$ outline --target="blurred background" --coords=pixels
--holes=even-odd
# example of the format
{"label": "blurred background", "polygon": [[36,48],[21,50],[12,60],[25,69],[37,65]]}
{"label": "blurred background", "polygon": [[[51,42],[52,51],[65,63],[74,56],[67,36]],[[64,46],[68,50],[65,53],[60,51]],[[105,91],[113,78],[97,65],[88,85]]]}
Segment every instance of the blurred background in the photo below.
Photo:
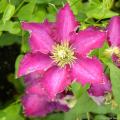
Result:
{"label": "blurred background", "polygon": [[[67,1],[70,5],[77,19],[81,24],[80,29],[83,29],[87,27],[92,25],[104,27],[112,16],[119,15],[120,11],[120,0],[0,0],[0,120],[25,120],[29,119],[25,117],[22,112],[22,108],[20,102],[20,98],[24,92],[24,88],[23,79],[16,79],[16,74],[21,56],[23,56],[28,50],[29,52],[28,40],[28,36],[29,36],[28,32],[22,31],[21,28],[20,22],[23,21],[42,22],[46,19],[47,19],[52,22],[54,22],[56,18],[56,14],[60,7],[64,6],[64,5]],[[62,120],[63,118],[64,117],[60,114],[58,113],[46,118],[42,118],[40,119],[49,120]]]}

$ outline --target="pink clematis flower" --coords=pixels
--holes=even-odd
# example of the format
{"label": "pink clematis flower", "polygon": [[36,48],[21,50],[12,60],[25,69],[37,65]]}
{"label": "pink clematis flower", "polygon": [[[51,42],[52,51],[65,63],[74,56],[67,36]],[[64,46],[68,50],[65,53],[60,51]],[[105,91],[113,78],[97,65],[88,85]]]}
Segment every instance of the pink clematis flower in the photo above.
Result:
{"label": "pink clematis flower", "polygon": [[88,91],[89,95],[96,96],[96,97],[100,96],[104,96],[106,93],[111,92],[111,83],[107,76],[103,76],[103,83],[92,84],[89,89]]}
{"label": "pink clematis flower", "polygon": [[103,79],[103,67],[100,61],[95,57],[91,58],[87,57],[88,54],[91,50],[102,47],[103,43],[106,38],[106,34],[105,33],[98,30],[93,31],[85,30],[79,32],[75,32],[77,25],[78,27],[78,23],[75,19],[75,17],[68,4],[66,4],[63,8],[59,10],[56,20],[56,22],[52,23],[46,21],[43,23],[32,23],[22,22],[22,27],[24,30],[28,30],[30,33],[30,38],[29,42],[31,49],[30,53],[28,53],[25,55],[20,63],[18,73],[18,77],[23,76],[25,76],[38,70],[41,76],[40,82],[43,87],[47,92],[50,98],[55,98],[56,94],[61,92],[73,81],[71,80],[75,80],[83,85],[87,83],[98,83],[102,81]]}
{"label": "pink clematis flower", "polygon": [[120,16],[116,16],[112,17],[108,25],[107,30],[107,38],[108,42],[111,47],[110,52],[111,50],[112,55],[111,53],[112,57],[113,62],[117,65],[116,66],[120,67]]}
{"label": "pink clematis flower", "polygon": [[96,102],[97,105],[100,105],[104,103],[106,98],[105,98],[108,93],[111,93],[112,89],[112,86],[110,81],[108,77],[104,75],[103,78],[103,82],[102,83],[92,84],[91,85],[89,89],[88,88],[88,93],[91,98],[92,98],[94,102]]}
{"label": "pink clematis flower", "polygon": [[[54,111],[61,111],[65,112],[69,110],[69,107],[64,103],[59,101],[60,97],[54,99],[56,100],[52,101],[50,100],[52,99],[49,99],[47,94],[45,90],[42,87],[39,79],[42,77],[39,76],[39,72],[36,72],[32,73],[26,76],[25,79],[26,89],[25,94],[22,98],[22,101],[24,112],[25,115],[28,116],[36,117],[45,116],[49,113],[53,112]],[[61,100],[62,102],[62,99]]]}

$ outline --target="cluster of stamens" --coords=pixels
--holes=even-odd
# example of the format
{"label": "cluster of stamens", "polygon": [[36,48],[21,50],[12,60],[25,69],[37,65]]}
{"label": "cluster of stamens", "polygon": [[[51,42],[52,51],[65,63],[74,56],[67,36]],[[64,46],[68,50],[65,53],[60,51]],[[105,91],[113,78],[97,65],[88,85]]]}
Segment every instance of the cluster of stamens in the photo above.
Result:
{"label": "cluster of stamens", "polygon": [[74,55],[74,51],[72,47],[70,46],[68,42],[64,42],[64,43],[54,45],[53,48],[52,52],[52,56],[51,57],[54,61],[55,62],[59,65],[57,66],[63,67],[67,64],[71,65],[74,61],[76,58]]}
{"label": "cluster of stamens", "polygon": [[120,48],[118,47],[111,47],[107,49],[106,49],[104,54],[109,57],[111,57],[113,55],[117,56],[118,58],[117,62],[120,63]]}

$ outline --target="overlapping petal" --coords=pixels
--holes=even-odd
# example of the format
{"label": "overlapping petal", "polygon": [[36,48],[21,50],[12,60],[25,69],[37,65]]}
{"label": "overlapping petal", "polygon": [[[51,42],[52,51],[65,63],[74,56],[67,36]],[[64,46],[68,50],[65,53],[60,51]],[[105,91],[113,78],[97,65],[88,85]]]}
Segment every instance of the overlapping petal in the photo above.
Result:
{"label": "overlapping petal", "polygon": [[72,66],[72,74],[74,78],[77,81],[83,85],[87,84],[85,83],[90,83],[90,84],[94,83],[98,83],[102,82],[103,76],[103,67],[100,61],[96,58],[83,58],[79,59],[79,57],[74,64]]}
{"label": "overlapping petal", "polygon": [[48,34],[51,34],[52,30],[53,27],[54,29],[55,23],[49,22],[47,20],[45,21],[43,22],[45,23],[41,23],[29,22],[24,22],[26,21],[22,22],[21,23],[22,29],[25,30],[32,32],[41,30],[41,29],[45,30]]}
{"label": "overlapping petal", "polygon": [[113,46],[117,46],[120,47],[120,16],[116,16],[112,17],[109,23],[107,30],[107,34],[109,43]]}
{"label": "overlapping petal", "polygon": [[111,85],[110,81],[107,76],[103,76],[103,82],[95,84],[91,84],[91,86],[89,90],[88,91],[90,95],[95,96],[103,96],[107,93],[111,91]]}
{"label": "overlapping petal", "polygon": [[65,90],[64,89],[71,83],[71,78],[69,72],[66,68],[60,68],[56,66],[55,66],[51,68],[47,71],[45,73],[41,81],[42,81],[42,84],[43,86],[47,91],[50,97],[50,98],[54,98],[56,95],[56,94],[61,92]]}
{"label": "overlapping petal", "polygon": [[44,116],[48,113],[53,111],[54,110],[54,106],[52,107],[51,108],[50,104],[46,99],[46,98],[38,96],[40,95],[35,94],[29,94],[25,95],[22,99],[22,102],[24,110],[25,115],[30,116],[37,116],[35,117],[40,116]]}
{"label": "overlapping petal", "polygon": [[48,99],[48,95],[43,87],[41,86],[40,81],[38,83],[34,83],[28,86],[27,86],[26,90],[26,94],[36,94],[40,96],[41,97],[46,97],[44,98]]}
{"label": "overlapping petal", "polygon": [[67,104],[64,104],[60,102],[56,99],[54,100],[56,101],[51,101],[48,97],[48,95],[45,90],[41,85],[39,81],[38,83],[35,84],[35,83],[28,86],[27,87],[26,92],[24,93],[26,93],[22,99],[22,101],[24,112],[26,116],[38,117],[47,115],[47,114],[56,110],[59,111],[63,111],[65,112],[69,110],[69,106],[68,108]]}
{"label": "overlapping petal", "polygon": [[33,72],[24,76],[24,82],[26,86],[28,86],[39,82],[42,76],[41,73],[41,71],[37,71]]}
{"label": "overlapping petal", "polygon": [[91,30],[83,30],[85,31],[80,31],[77,35],[76,34],[74,38],[76,39],[74,40],[72,45],[75,50],[75,52],[79,53],[81,55],[85,55],[91,51],[91,50],[102,47],[103,43],[105,42],[106,36],[105,32],[101,32],[96,30],[97,31],[93,30],[95,31]]}
{"label": "overlapping petal", "polygon": [[49,58],[50,57],[44,54],[38,53],[29,53],[25,55],[20,63],[18,73],[18,77],[29,74],[29,73],[34,72],[39,70],[40,73],[42,73],[48,69],[48,68],[52,66],[52,60]]}
{"label": "overlapping petal", "polygon": [[69,40],[69,36],[70,32],[74,31],[76,27],[78,24],[76,21],[72,11],[71,10],[69,4],[67,4],[63,7],[65,8],[60,9],[60,10],[57,16],[56,28],[57,30],[56,29],[57,32],[58,40],[61,41]]}

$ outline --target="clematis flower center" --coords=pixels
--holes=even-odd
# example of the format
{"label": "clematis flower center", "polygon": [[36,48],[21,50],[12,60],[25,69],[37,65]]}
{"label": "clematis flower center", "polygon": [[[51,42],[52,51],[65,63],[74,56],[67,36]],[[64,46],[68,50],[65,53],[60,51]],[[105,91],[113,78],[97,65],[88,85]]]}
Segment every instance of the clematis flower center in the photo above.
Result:
{"label": "clematis flower center", "polygon": [[106,49],[104,53],[105,55],[109,57],[110,55],[110,57],[114,54],[118,56],[119,58],[120,56],[120,49],[117,47],[111,47],[107,49]]}
{"label": "clematis flower center", "polygon": [[74,55],[74,53],[73,49],[69,44],[68,42],[63,42],[65,43],[55,45],[53,48],[52,52],[52,56],[51,57],[54,61],[55,62],[59,65],[57,66],[63,67],[67,64],[72,64],[76,58]]}

